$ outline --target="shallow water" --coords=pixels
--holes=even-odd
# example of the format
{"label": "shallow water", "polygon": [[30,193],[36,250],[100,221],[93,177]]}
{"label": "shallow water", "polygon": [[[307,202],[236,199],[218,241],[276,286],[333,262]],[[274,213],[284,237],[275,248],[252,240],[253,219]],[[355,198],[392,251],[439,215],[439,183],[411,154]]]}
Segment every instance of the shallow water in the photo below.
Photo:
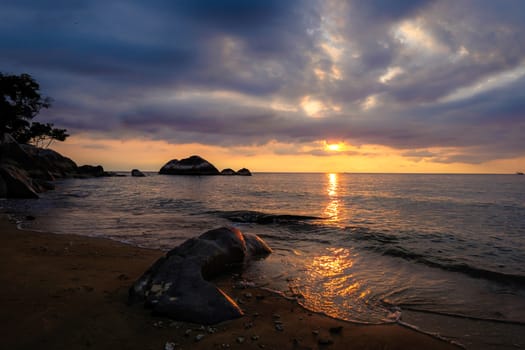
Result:
{"label": "shallow water", "polygon": [[[522,327],[525,320],[525,178],[513,175],[400,175],[366,174],[277,174],[263,173],[248,177],[191,177],[150,174],[144,178],[133,177],[65,180],[56,183],[58,189],[44,194],[40,200],[0,200],[3,210],[18,216],[33,215],[37,220],[22,223],[27,228],[110,238],[146,247],[167,249],[218,225],[235,225],[243,231],[260,234],[276,252],[267,259],[251,264],[244,277],[286,293],[303,296],[302,303],[310,309],[344,319],[369,323],[379,323],[392,321],[392,312],[398,309],[432,315],[453,315],[478,322],[494,322]],[[412,316],[415,322],[465,342],[465,337]],[[232,213],[232,211],[254,211],[275,215],[257,223],[254,213]]]}

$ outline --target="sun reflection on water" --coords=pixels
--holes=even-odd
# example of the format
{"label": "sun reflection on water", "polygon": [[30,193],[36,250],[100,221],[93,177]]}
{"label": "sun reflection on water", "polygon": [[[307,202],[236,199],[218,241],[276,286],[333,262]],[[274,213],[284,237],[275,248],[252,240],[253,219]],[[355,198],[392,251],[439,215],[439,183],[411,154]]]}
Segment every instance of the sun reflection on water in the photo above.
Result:
{"label": "sun reflection on water", "polygon": [[330,222],[337,223],[339,220],[340,202],[338,196],[338,174],[334,173],[327,174],[328,177],[327,192],[329,198],[329,202],[324,211],[324,216],[328,217]]}
{"label": "sun reflection on water", "polygon": [[357,253],[350,249],[341,247],[337,248],[326,248],[325,254],[315,256],[306,265],[306,275],[302,287],[302,293],[305,298],[303,302],[306,307],[315,311],[320,311],[336,317],[344,317],[340,310],[333,305],[337,304],[341,305],[347,310],[356,308],[361,309],[361,304],[365,304],[371,293],[371,291],[365,282],[357,278],[354,273],[354,264]]}

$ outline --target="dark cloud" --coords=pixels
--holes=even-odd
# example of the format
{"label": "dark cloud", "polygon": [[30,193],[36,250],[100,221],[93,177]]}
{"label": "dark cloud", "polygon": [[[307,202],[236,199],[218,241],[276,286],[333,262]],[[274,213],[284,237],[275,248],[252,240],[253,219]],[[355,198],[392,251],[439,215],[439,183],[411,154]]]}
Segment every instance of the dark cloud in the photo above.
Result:
{"label": "dark cloud", "polygon": [[[296,144],[332,139],[344,140],[354,145],[377,144],[400,149],[406,157],[444,162],[477,163],[493,159],[524,156],[525,105],[525,46],[519,44],[525,33],[525,4],[521,1],[349,1],[240,1],[157,0],[148,2],[56,1],[17,0],[3,2],[0,14],[0,70],[12,73],[30,72],[41,84],[43,92],[55,99],[54,106],[41,117],[74,132],[84,131],[124,138],[134,134],[175,143],[194,142],[227,146],[263,145],[271,141]],[[303,103],[306,97],[319,103],[320,115],[309,115]],[[426,150],[439,147],[458,150],[448,154]],[[322,156],[332,154],[320,149],[301,152]]]}

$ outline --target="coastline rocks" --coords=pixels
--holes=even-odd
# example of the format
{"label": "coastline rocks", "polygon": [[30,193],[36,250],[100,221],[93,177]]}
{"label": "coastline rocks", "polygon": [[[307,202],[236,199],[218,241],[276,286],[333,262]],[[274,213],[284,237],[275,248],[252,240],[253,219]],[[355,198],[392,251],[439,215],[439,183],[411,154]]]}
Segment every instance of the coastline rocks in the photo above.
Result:
{"label": "coastline rocks", "polygon": [[241,308],[228,296],[224,292],[213,285],[209,280],[235,266],[241,265],[250,258],[266,256],[271,253],[271,249],[258,236],[241,233],[237,228],[223,227],[202,233],[198,238],[192,238],[168,252],[165,256],[156,261],[133,285],[129,291],[129,303],[142,302],[156,314],[164,315],[177,320],[205,324],[213,324],[243,316]]}
{"label": "coastline rocks", "polygon": [[84,176],[87,177],[98,177],[107,176],[106,173],[101,165],[96,166],[88,165],[82,165],[77,168],[77,172],[80,177]]}
{"label": "coastline rocks", "polygon": [[218,175],[220,174],[217,168],[209,162],[199,156],[194,155],[192,156],[181,160],[173,159],[167,163],[160,169],[159,174],[178,175]]}
{"label": "coastline rocks", "polygon": [[227,176],[233,176],[238,174],[234,171],[234,170],[230,168],[225,168],[227,169],[223,169],[220,173],[220,175]]}
{"label": "coastline rocks", "polygon": [[0,168],[0,197],[11,198],[38,198],[37,191],[26,171],[15,167],[11,165],[2,165]]}
{"label": "coastline rocks", "polygon": [[105,172],[102,166],[87,166],[77,167],[76,163],[70,159],[50,149],[43,149],[30,145],[22,144],[18,144],[14,138],[7,133],[0,135],[0,198],[38,198],[37,193],[43,192],[54,188],[53,184],[49,182],[57,179],[74,177],[81,178],[107,176],[117,176],[114,174]]}
{"label": "coastline rocks", "polygon": [[237,175],[242,176],[252,176],[251,172],[247,168],[243,168],[237,171]]}
{"label": "coastline rocks", "polygon": [[134,177],[145,177],[145,174],[139,170],[137,169],[133,169],[131,172],[131,176]]}

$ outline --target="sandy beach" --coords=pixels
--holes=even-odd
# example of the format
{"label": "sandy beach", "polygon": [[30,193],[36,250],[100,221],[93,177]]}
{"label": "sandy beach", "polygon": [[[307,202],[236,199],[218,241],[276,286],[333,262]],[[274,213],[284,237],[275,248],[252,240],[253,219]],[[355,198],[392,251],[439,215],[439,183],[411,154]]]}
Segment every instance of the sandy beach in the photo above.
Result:
{"label": "sandy beach", "polygon": [[239,319],[208,327],[155,317],[140,305],[130,307],[126,304],[128,288],[156,259],[163,255],[162,251],[143,249],[104,239],[67,235],[21,231],[3,215],[0,219],[0,282],[3,287],[0,292],[0,300],[2,312],[0,349],[165,349],[168,342],[175,349],[247,348],[251,349],[458,349],[453,345],[398,325],[368,326],[353,324],[310,312],[291,301],[265,290],[255,289],[235,289],[230,276],[226,276],[217,283],[239,302],[246,315]]}

